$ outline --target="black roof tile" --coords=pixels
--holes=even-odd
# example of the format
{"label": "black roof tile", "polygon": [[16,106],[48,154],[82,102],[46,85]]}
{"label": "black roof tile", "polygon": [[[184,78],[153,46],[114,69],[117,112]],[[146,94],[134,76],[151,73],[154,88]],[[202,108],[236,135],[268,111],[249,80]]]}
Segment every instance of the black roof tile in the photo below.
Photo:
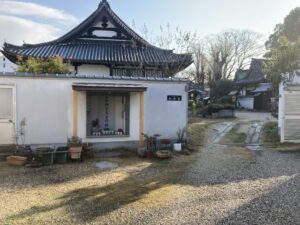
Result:
{"label": "black roof tile", "polygon": [[[121,20],[111,9],[107,1],[103,0],[100,4],[98,8],[94,13],[75,28],[60,38],[56,40],[44,43],[34,45],[26,44],[22,46],[17,46],[5,43],[2,52],[6,57],[15,62],[18,55],[24,58],[34,57],[45,58],[53,56],[60,56],[64,58],[64,60],[75,63],[127,65],[132,65],[159,66],[166,65],[176,67],[178,71],[179,71],[189,66],[192,62],[192,58],[190,54],[176,54],[172,51],[158,48],[150,44],[142,38]],[[100,18],[104,16],[104,15],[114,22],[114,25],[130,38],[126,40],[116,39],[111,39],[107,40],[103,39],[83,39],[80,35],[92,26]]]}

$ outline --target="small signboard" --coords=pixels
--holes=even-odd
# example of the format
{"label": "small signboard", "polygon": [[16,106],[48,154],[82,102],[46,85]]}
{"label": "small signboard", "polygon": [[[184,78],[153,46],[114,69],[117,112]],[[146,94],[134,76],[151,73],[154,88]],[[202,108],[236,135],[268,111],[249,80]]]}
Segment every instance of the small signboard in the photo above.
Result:
{"label": "small signboard", "polygon": [[168,95],[167,98],[168,101],[182,101],[182,96],[170,95]]}

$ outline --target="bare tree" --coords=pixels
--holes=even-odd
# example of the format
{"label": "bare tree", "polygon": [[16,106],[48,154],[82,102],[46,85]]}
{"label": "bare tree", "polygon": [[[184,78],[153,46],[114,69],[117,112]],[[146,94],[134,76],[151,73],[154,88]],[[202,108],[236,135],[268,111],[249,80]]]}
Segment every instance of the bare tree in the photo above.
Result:
{"label": "bare tree", "polygon": [[262,55],[263,51],[263,45],[261,39],[262,36],[259,34],[251,31],[245,30],[231,30],[218,34],[207,37],[208,56],[212,74],[211,81],[215,81],[223,79],[227,79],[232,78],[236,70],[244,68],[249,65],[251,58],[256,57]]}
{"label": "bare tree", "polygon": [[227,32],[223,32],[225,33],[214,35],[207,37],[208,58],[212,75],[210,79],[211,82],[223,79],[226,77],[224,75],[226,70],[227,64],[230,60],[233,54],[233,44],[231,40],[231,35]]}
{"label": "bare tree", "polygon": [[174,28],[169,24],[160,27],[160,32],[154,35],[154,32],[149,30],[145,23],[140,29],[141,35],[151,43],[161,48],[168,49],[172,49],[177,53],[191,53],[193,56],[194,64],[187,70],[182,72],[183,75],[187,75],[198,84],[203,87],[206,79],[209,82],[233,78],[236,70],[240,69],[244,69],[249,65],[252,58],[260,56],[263,54],[264,48],[261,34],[247,30],[230,30],[217,34],[208,36],[204,40],[200,40],[199,35],[197,31],[191,32],[187,31],[183,31],[178,27]]}
{"label": "bare tree", "polygon": [[[171,50],[179,54],[184,53],[188,53],[193,54],[193,49],[194,43],[196,43],[198,39],[198,35],[196,31],[195,32],[183,31],[178,27],[174,28],[168,23],[164,26],[160,26],[159,31],[157,35],[153,35],[153,31],[152,33],[145,24],[141,27],[140,32],[143,37],[152,44],[158,47]],[[189,75],[189,71],[182,71],[182,65],[177,63],[173,65],[173,71],[181,71],[181,73],[180,75],[185,75],[183,76]],[[181,63],[185,63],[184,61]],[[169,74],[172,75],[174,74]]]}
{"label": "bare tree", "polygon": [[234,55],[233,59],[229,64],[228,68],[227,73],[229,76],[233,74],[233,72],[237,70],[238,69],[244,69],[249,66],[250,62],[253,57],[261,56],[264,52],[264,48],[262,40],[262,35],[258,34],[258,33],[247,30],[240,31],[238,30],[233,30],[232,32],[234,44]]}
{"label": "bare tree", "polygon": [[193,62],[193,67],[189,70],[187,74],[188,74],[191,80],[192,80],[202,88],[204,89],[205,83],[205,81],[208,77],[208,73],[207,69],[208,69],[206,54],[204,44],[202,41],[198,41],[198,42],[193,44],[191,48],[193,56],[194,64]]}

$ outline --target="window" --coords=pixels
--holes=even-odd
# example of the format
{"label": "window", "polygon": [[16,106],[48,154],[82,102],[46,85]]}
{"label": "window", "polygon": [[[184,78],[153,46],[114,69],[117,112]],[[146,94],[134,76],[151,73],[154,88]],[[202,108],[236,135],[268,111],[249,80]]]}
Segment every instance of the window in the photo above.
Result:
{"label": "window", "polygon": [[1,88],[0,86],[0,100],[1,104],[0,111],[0,119],[13,119],[13,92],[11,88]]}
{"label": "window", "polygon": [[129,135],[129,127],[130,105],[130,98],[129,94],[125,94],[117,93],[113,94],[92,92],[87,92],[87,136],[90,137],[120,136]]}

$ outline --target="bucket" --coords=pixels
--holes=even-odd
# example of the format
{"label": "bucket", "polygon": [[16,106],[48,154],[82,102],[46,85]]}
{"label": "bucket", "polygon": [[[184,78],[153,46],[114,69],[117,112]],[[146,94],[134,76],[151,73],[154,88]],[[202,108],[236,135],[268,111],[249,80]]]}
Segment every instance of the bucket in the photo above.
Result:
{"label": "bucket", "polygon": [[54,150],[50,148],[40,148],[36,150],[36,154],[40,156],[41,162],[44,166],[48,166],[53,165],[54,161]]}
{"label": "bucket", "polygon": [[57,149],[55,153],[54,162],[58,164],[63,164],[67,162],[68,152],[68,147],[61,147],[57,148]]}
{"label": "bucket", "polygon": [[181,143],[177,143],[175,144],[174,145],[174,151],[181,152],[182,150],[182,144]]}
{"label": "bucket", "polygon": [[42,163],[44,166],[48,166],[53,165],[54,161],[54,156],[53,152],[44,152],[42,155]]}

